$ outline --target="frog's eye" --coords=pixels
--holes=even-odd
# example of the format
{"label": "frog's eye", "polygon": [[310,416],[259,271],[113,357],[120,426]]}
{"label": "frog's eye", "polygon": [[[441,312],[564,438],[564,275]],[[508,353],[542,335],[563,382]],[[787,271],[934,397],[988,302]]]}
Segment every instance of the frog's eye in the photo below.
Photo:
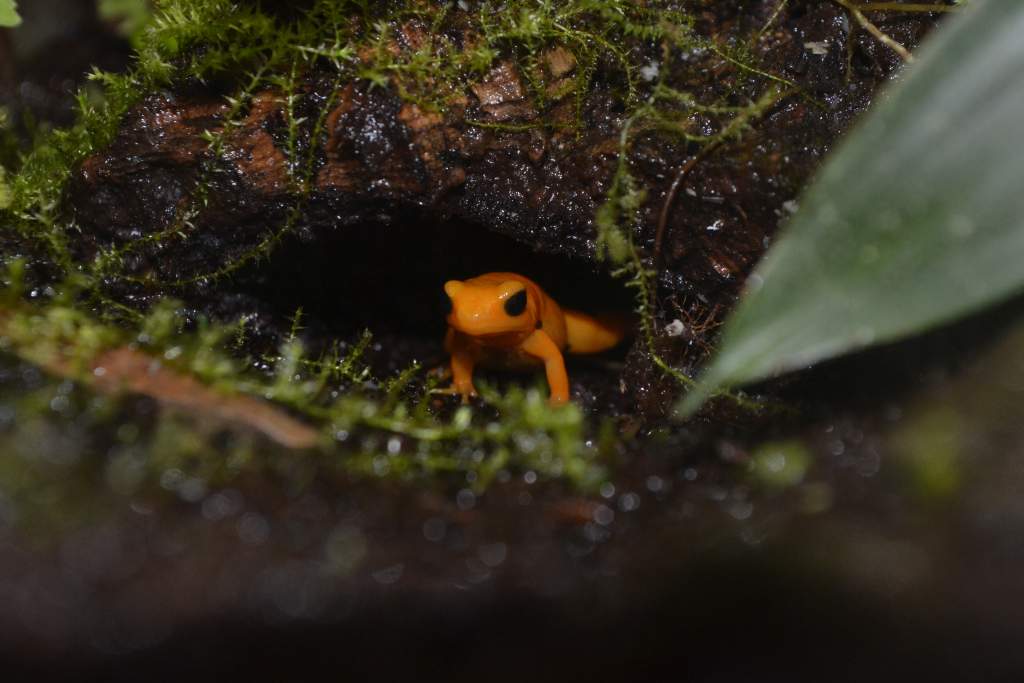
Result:
{"label": "frog's eye", "polygon": [[525,312],[527,301],[527,293],[524,288],[506,299],[504,306],[504,310],[509,316],[514,317],[521,315]]}

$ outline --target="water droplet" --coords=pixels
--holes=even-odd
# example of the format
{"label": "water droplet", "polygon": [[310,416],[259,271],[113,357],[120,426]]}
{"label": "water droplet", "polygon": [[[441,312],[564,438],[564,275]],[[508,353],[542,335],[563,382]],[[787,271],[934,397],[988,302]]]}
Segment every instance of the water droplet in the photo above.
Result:
{"label": "water droplet", "polygon": [[206,481],[198,477],[189,477],[182,482],[178,488],[178,494],[182,500],[191,503],[197,503],[205,497],[207,490],[207,486]]}
{"label": "water droplet", "polygon": [[208,496],[202,503],[201,510],[204,518],[211,521],[218,521],[237,514],[241,509],[244,503],[242,495],[239,492],[232,489],[228,489]]}
{"label": "water droplet", "polygon": [[160,480],[160,485],[163,489],[171,491],[176,490],[184,478],[182,471],[176,468],[170,468],[161,473]]}
{"label": "water droplet", "polygon": [[640,75],[644,80],[649,82],[655,80],[658,76],[660,68],[660,63],[656,61],[652,61],[640,69]]}
{"label": "water droplet", "polygon": [[502,564],[505,560],[507,556],[507,548],[506,544],[500,542],[486,545],[481,545],[478,549],[477,555],[484,564],[490,568],[494,568]]}
{"label": "water droplet", "polygon": [[432,517],[423,522],[422,530],[424,537],[429,541],[436,543],[441,541],[445,538],[447,531],[447,524],[442,518],[436,517]]}
{"label": "water droplet", "polygon": [[609,506],[602,504],[596,507],[592,515],[594,521],[603,526],[608,526],[614,521],[615,513]]}
{"label": "water droplet", "polygon": [[468,510],[473,508],[476,503],[476,495],[471,489],[465,488],[459,491],[456,496],[456,504],[460,510]]}
{"label": "water droplet", "polygon": [[237,528],[238,534],[241,541],[249,545],[259,545],[265,542],[269,536],[270,530],[269,524],[263,516],[257,513],[251,512],[245,514],[239,521]]}
{"label": "water droplet", "polygon": [[336,574],[347,575],[356,569],[367,553],[367,544],[365,536],[360,528],[349,522],[342,522],[329,534],[324,544],[324,553],[328,567]]}
{"label": "water droplet", "polygon": [[728,509],[729,514],[735,519],[741,521],[748,519],[752,514],[754,507],[751,502],[744,500],[736,501],[729,504]]}
{"label": "water droplet", "polygon": [[55,412],[61,414],[67,412],[70,407],[70,401],[66,395],[59,395],[50,400],[49,407]]}
{"label": "water droplet", "polygon": [[619,500],[619,509],[624,512],[632,512],[639,508],[641,503],[641,499],[639,495],[633,492],[629,492],[622,495]]}
{"label": "water droplet", "polygon": [[780,473],[786,468],[786,457],[783,451],[772,451],[767,453],[766,453],[761,463],[770,473]]}
{"label": "water droplet", "polygon": [[677,337],[682,335],[686,329],[685,325],[680,319],[674,319],[672,322],[665,326],[664,331],[670,337]]}
{"label": "water droplet", "polygon": [[399,581],[404,573],[404,564],[398,563],[373,572],[372,576],[374,580],[383,585],[390,585]]}

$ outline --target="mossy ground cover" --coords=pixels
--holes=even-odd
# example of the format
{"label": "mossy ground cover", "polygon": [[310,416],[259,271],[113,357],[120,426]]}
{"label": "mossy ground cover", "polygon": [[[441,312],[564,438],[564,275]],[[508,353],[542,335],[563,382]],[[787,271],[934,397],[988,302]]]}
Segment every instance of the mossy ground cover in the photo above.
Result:
{"label": "mossy ground cover", "polygon": [[[80,97],[77,124],[42,135],[27,155],[19,156],[6,143],[0,180],[0,215],[11,246],[5,255],[4,352],[60,373],[56,392],[69,381],[89,396],[98,353],[127,347],[221,392],[226,402],[242,395],[268,401],[318,432],[318,441],[300,456],[256,435],[225,440],[192,420],[164,411],[142,430],[130,410],[116,409],[119,399],[89,398],[71,421],[103,424],[102,430],[132,435],[132,471],[153,484],[169,469],[195,469],[209,480],[270,465],[279,457],[307,458],[330,470],[407,479],[428,477],[481,491],[494,481],[527,472],[593,493],[614,474],[615,458],[627,442],[614,417],[587,413],[577,405],[549,409],[541,386],[528,379],[504,391],[486,390],[481,405],[458,406],[438,393],[444,382],[431,369],[414,365],[391,376],[373,376],[362,359],[374,330],[311,354],[303,347],[300,309],[290,332],[279,336],[273,353],[248,344],[247,320],[214,320],[179,303],[175,293],[191,286],[215,288],[250,263],[272,258],[275,248],[302,222],[317,153],[315,142],[322,139],[331,96],[312,116],[301,108],[304,89],[313,80],[340,85],[354,81],[391,92],[427,111],[444,112],[499,63],[511,61],[525,77],[531,105],[541,114],[529,127],[579,128],[587,93],[600,88],[615,98],[622,113],[617,172],[596,218],[598,252],[635,291],[643,350],[660,370],[684,387],[690,382],[685,371],[657,355],[655,345],[657,239],[652,249],[639,246],[642,211],[649,198],[631,174],[633,142],[642,133],[701,151],[742,137],[766,111],[786,97],[808,98],[795,84],[764,67],[754,45],[769,25],[749,25],[722,39],[699,29],[700,3],[518,0],[504,3],[444,3],[407,0],[379,3],[316,0],[295,5],[219,0],[167,0],[159,4],[150,26],[138,36],[136,64],[125,74],[96,72]],[[134,281],[123,264],[141,245],[186,239],[206,199],[202,177],[196,192],[165,229],[82,259],[75,247],[82,234],[64,194],[71,174],[88,156],[112,143],[125,112],[158,90],[211,89],[221,93],[226,106],[219,129],[204,140],[215,162],[224,152],[224,141],[249,111],[254,93],[271,87],[281,101],[291,203],[275,231],[213,272],[154,284],[162,295],[139,306],[112,295],[111,286]],[[728,76],[716,88],[686,91],[667,66],[690,58],[716,63]],[[18,417],[9,424],[15,442],[40,419],[54,419],[52,404],[29,397],[13,400]],[[547,56],[557,49],[570,55],[577,68],[553,93]],[[576,115],[569,121],[545,118],[554,97],[574,100]],[[112,448],[106,468],[122,467]],[[499,129],[510,124],[475,122]]]}

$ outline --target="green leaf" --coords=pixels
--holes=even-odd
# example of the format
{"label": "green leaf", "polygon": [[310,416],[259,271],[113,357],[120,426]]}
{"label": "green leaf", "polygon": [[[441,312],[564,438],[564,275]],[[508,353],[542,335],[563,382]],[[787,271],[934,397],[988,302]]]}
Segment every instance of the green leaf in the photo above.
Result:
{"label": "green leaf", "polygon": [[720,348],[698,387],[680,404],[679,413],[689,415],[720,388],[752,382],[862,348],[897,340],[957,319],[1024,290],[1024,8],[1024,1],[990,0],[970,3],[925,45],[899,85],[879,98],[879,103],[827,163],[803,199],[801,207],[749,279],[738,306],[724,326]]}
{"label": "green leaf", "polygon": [[14,27],[20,25],[21,19],[17,11],[17,4],[16,0],[0,0],[0,27]]}

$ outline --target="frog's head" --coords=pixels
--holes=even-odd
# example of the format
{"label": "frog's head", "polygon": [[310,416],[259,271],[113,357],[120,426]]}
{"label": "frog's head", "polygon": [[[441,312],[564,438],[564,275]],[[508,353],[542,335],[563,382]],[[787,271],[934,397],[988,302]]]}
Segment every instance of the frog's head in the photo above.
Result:
{"label": "frog's head", "polygon": [[490,282],[474,279],[467,281],[450,280],[444,284],[446,316],[449,326],[471,336],[493,336],[532,331],[535,327],[537,311],[524,282],[513,280]]}

